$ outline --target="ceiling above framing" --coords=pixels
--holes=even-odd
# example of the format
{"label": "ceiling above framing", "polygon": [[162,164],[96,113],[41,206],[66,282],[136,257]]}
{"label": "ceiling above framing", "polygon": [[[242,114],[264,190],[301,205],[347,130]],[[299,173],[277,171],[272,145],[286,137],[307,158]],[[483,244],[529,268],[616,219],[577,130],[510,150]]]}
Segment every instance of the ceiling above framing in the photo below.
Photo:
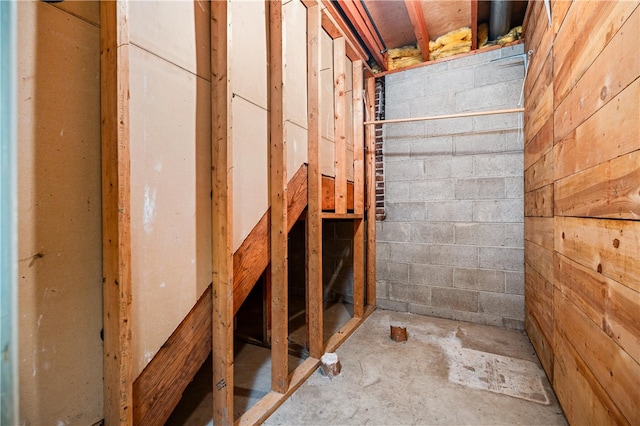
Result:
{"label": "ceiling above framing", "polygon": [[[386,70],[386,52],[391,49],[409,45],[419,45],[424,60],[428,59],[428,42],[449,32],[464,27],[470,27],[472,31],[472,50],[477,49],[477,29],[480,24],[489,23],[492,7],[492,1],[476,0],[333,0],[332,2],[340,8],[345,18],[352,26],[361,39],[363,44],[370,54],[372,66],[374,61],[382,70]],[[528,1],[510,0],[509,28],[522,25]]]}

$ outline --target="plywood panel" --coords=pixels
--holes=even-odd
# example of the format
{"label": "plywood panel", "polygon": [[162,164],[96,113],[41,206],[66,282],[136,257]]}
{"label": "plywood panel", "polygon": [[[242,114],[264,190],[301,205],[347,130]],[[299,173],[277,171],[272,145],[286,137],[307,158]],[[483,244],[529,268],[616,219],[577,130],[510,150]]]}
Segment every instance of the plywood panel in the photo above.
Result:
{"label": "plywood panel", "polygon": [[[628,422],[632,423],[640,417],[640,405],[636,404],[640,396],[640,365],[603,332],[597,325],[590,320],[565,296],[561,295],[555,298],[556,307],[555,311],[558,327],[555,328],[573,348],[605,390],[608,397],[617,406]],[[557,335],[556,340],[561,338]]]}
{"label": "plywood panel", "polygon": [[636,362],[640,362],[640,322],[638,322],[638,312],[640,308],[640,293],[574,262],[564,256],[556,253],[554,257],[554,275],[560,291],[569,299],[594,323],[599,325],[605,333],[630,355]]}
{"label": "plywood panel", "polygon": [[233,139],[234,154],[233,159],[233,208],[234,214],[233,227],[233,252],[239,247],[268,208],[267,167],[267,111],[241,98],[236,96],[232,101]]}
{"label": "plywood panel", "polygon": [[231,15],[231,48],[229,53],[231,60],[231,74],[233,78],[232,90],[234,94],[241,97],[267,110],[267,43],[266,38],[265,3],[257,1],[236,1],[230,3]]}
{"label": "plywood panel", "polygon": [[617,95],[640,75],[640,62],[637,57],[637,43],[640,38],[640,8],[636,10],[626,22],[569,93],[560,104],[556,106],[556,112],[554,118],[554,138],[559,141]]}
{"label": "plywood panel", "polygon": [[599,217],[622,219],[637,219],[640,215],[640,150],[639,150],[567,177],[556,182],[554,197],[555,215]]}
{"label": "plywood panel", "polygon": [[[193,221],[197,217],[204,218],[209,213],[210,187],[201,177],[210,170],[209,150],[210,142],[210,88],[209,83],[178,67],[136,47],[131,48],[130,68],[131,154],[132,286],[132,375],[136,377],[184,318],[210,282],[210,259],[205,238],[211,232],[208,220]],[[170,309],[165,303],[171,299]],[[204,210],[197,212],[197,206]]]}
{"label": "plywood panel", "polygon": [[18,181],[18,300],[20,420],[26,424],[47,424],[68,423],[93,424],[103,418],[102,364],[102,259],[100,107],[100,39],[99,28],[44,2],[19,2],[17,6],[17,62],[19,79],[17,83]]}
{"label": "plywood panel", "polygon": [[[431,38],[433,40],[453,29],[471,25],[471,2],[456,2],[444,0],[431,0],[423,8],[424,19]],[[402,7],[399,3],[396,7]]]}
{"label": "plywood panel", "polygon": [[[629,1],[616,2],[600,1],[582,2],[578,1],[574,3],[568,13],[562,28],[558,33],[554,46],[554,104],[558,105],[591,65],[602,50],[602,46],[606,46],[638,6],[637,2]],[[588,37],[576,37],[576,35],[586,31],[590,33]]]}
{"label": "plywood panel", "polygon": [[83,0],[67,0],[62,2],[51,4],[57,7],[94,25],[99,26],[100,22],[100,2]]}
{"label": "plywood panel", "polygon": [[284,127],[287,140],[287,171],[289,179],[293,178],[294,173],[305,163],[307,163],[307,142],[308,138],[307,133],[307,129],[300,126],[290,121],[285,121]]}
{"label": "plywood panel", "polygon": [[158,2],[140,1],[128,1],[130,42],[205,79],[210,80],[210,35],[209,31],[210,15],[209,3],[201,1],[162,1]]}
{"label": "plywood panel", "polygon": [[640,221],[628,221],[559,217],[555,218],[554,246],[555,250],[589,269],[621,283],[636,291],[640,291],[640,262],[638,262],[638,247],[640,247]]}
{"label": "plywood panel", "polygon": [[320,150],[321,174],[326,176],[335,177],[335,153],[334,142],[324,137],[321,137]]}
{"label": "plywood panel", "polygon": [[554,147],[555,163],[554,173],[557,180],[574,173],[583,170],[632,151],[640,149],[640,80],[637,80],[628,87],[582,124],[571,132]]}

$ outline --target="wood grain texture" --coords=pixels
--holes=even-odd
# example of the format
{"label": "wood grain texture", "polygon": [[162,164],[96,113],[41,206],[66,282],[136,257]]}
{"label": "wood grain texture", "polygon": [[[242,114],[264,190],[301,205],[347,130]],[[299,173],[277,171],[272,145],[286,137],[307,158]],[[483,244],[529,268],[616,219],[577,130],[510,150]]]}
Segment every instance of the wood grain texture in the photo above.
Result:
{"label": "wood grain texture", "polygon": [[636,403],[640,398],[640,365],[621,348],[596,324],[587,317],[564,294],[554,298],[557,331],[556,341],[562,339],[573,348],[603,388],[613,404],[617,407],[628,422],[633,424],[640,416],[640,405]]}
{"label": "wood grain texture", "polygon": [[554,180],[554,152],[550,150],[524,172],[524,191],[529,192],[547,185],[553,184]]}
{"label": "wood grain texture", "polygon": [[556,180],[631,152],[640,149],[640,80],[637,80],[628,87],[582,124],[572,131],[554,146],[555,165],[554,176]]}
{"label": "wood grain texture", "polygon": [[532,242],[525,240],[525,263],[529,265],[539,273],[541,274],[543,278],[550,282],[553,282],[553,251],[538,245]]}
{"label": "wood grain texture", "polygon": [[211,314],[212,310],[212,287],[208,287],[196,304],[143,371],[133,383],[133,424],[146,425],[164,425],[181,398],[184,390],[191,381],[211,352],[212,342]]}
{"label": "wood grain texture", "polygon": [[544,370],[550,382],[553,383],[554,371],[554,363],[553,342],[548,342],[540,331],[540,327],[535,316],[529,310],[527,306],[525,306],[525,329]]}
{"label": "wood grain texture", "polygon": [[[376,196],[375,139],[375,131],[378,126],[368,126],[365,130],[365,144],[366,148],[365,165],[366,197],[365,201],[366,217],[366,299],[366,306],[375,309],[376,303]],[[375,78],[371,76],[366,78],[366,89],[365,93],[366,109],[366,116],[371,118],[375,117]]]}
{"label": "wood grain texture", "polygon": [[[335,178],[323,175],[322,176],[322,211],[335,211],[335,199],[336,201],[335,192]],[[347,181],[347,210],[354,210],[354,183]]]}
{"label": "wood grain texture", "polygon": [[334,127],[335,189],[335,207],[336,213],[346,213],[347,209],[347,168],[346,151],[347,147],[346,134],[346,128],[347,124],[346,115],[346,49],[344,38],[338,38],[333,41],[333,61],[334,83]]}
{"label": "wood grain texture", "polygon": [[100,6],[101,76],[102,201],[103,219],[103,277],[104,361],[104,418],[108,425],[128,425],[132,423],[133,411],[131,360],[131,261],[130,146],[129,105],[129,47],[126,6],[123,2],[102,2]]}
{"label": "wood grain texture", "polygon": [[535,320],[539,331],[547,343],[553,343],[554,339],[554,315],[553,308],[554,288],[553,284],[546,279],[528,264],[525,267],[525,305],[527,310]]}
{"label": "wood grain texture", "polygon": [[552,251],[553,250],[554,234],[554,218],[526,217],[524,221],[524,239]]}
{"label": "wood grain texture", "polygon": [[330,1],[322,0],[321,2],[322,13],[321,17],[322,21],[322,28],[329,34],[332,39],[345,38],[346,42],[346,56],[352,61],[362,60],[365,63],[369,57],[364,49],[356,39],[353,33],[336,8]]}
{"label": "wood grain texture", "polygon": [[213,420],[216,425],[229,425],[233,423],[233,286],[233,234],[233,180],[231,96],[232,92],[229,54],[231,25],[229,5],[227,1],[211,2],[211,49],[212,91],[212,188],[213,192],[212,205],[212,328],[213,374]]}
{"label": "wood grain texture", "polygon": [[640,9],[637,9],[605,47],[560,104],[555,105],[556,111],[554,117],[554,136],[556,140],[560,140],[581,124],[589,117],[614,98],[640,75],[640,63],[637,59],[637,43],[640,38]]}
{"label": "wood grain texture", "polygon": [[[307,85],[308,95],[307,99],[308,129],[308,200],[307,223],[307,248],[306,255],[307,285],[306,289],[307,295],[307,333],[310,356],[318,359],[324,354],[322,311],[322,240],[323,178],[321,174],[320,146],[321,140],[320,113],[321,80],[320,76],[321,52],[320,44],[321,28],[321,15],[320,6],[316,5],[307,9]],[[333,184],[327,187],[333,188]]]}
{"label": "wood grain texture", "polygon": [[[353,165],[354,183],[353,207],[354,213],[364,213],[365,187],[365,176],[364,157],[365,153],[364,128],[364,105],[363,101],[364,79],[363,67],[361,61],[355,61],[352,66],[353,70],[352,85],[352,112],[353,120],[352,124],[353,130]],[[347,204],[349,202],[347,194]]]}
{"label": "wood grain texture", "polygon": [[[525,111],[524,116],[525,121],[524,126],[525,140],[530,141],[540,130],[553,115],[554,106],[553,103],[553,81],[552,79],[553,59],[550,51],[540,68],[540,72],[536,77],[536,74],[528,74],[525,83]],[[530,67],[533,67],[538,62],[532,61]],[[529,84],[530,80],[533,83]],[[554,126],[556,125],[554,120]]]}
{"label": "wood grain texture", "polygon": [[638,319],[638,310],[640,306],[640,293],[574,262],[562,255],[555,253],[554,260],[554,275],[560,291],[569,299],[594,323],[600,326],[603,331],[632,357],[635,361],[640,363],[640,323]]}
{"label": "wood grain texture", "polygon": [[572,216],[595,217],[634,220],[640,218],[640,150],[638,150],[569,176],[556,182],[554,196],[554,207],[556,216]]}
{"label": "wood grain texture", "polygon": [[533,138],[527,141],[524,150],[524,169],[527,170],[552,148],[553,148],[553,119],[549,118],[547,121]]}
{"label": "wood grain texture", "polygon": [[553,217],[553,185],[549,185],[524,194],[524,207],[525,217],[537,216],[540,217]]}
{"label": "wood grain texture", "polygon": [[640,221],[627,221],[583,218],[555,217],[554,248],[557,252],[569,258],[592,271],[596,272],[627,286],[636,291],[640,291],[640,262],[638,262],[638,247],[640,247]]}

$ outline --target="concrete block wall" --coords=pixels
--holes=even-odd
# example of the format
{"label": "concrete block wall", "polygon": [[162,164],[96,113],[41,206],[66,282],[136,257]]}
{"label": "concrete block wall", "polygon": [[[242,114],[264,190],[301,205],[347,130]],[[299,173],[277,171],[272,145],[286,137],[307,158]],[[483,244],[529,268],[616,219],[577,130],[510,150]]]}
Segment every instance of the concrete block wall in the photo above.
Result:
{"label": "concrete block wall", "polygon": [[[385,220],[377,222],[377,304],[382,308],[520,329],[524,329],[523,216],[523,151],[522,114],[509,114],[384,125]],[[493,50],[385,76],[385,111],[387,119],[513,108],[519,105],[525,69],[522,59],[507,59],[524,51],[521,44],[497,50]]]}

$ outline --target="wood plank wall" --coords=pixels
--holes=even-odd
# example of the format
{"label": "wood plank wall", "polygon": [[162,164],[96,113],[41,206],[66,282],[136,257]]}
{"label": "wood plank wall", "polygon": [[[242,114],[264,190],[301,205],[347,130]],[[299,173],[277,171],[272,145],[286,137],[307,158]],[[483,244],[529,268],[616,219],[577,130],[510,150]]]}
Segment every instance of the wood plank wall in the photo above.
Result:
{"label": "wood plank wall", "polygon": [[526,328],[570,424],[638,424],[640,420],[640,306],[640,57],[638,50],[640,35],[640,10],[638,1],[605,2],[555,1],[552,5],[553,22],[550,26],[543,2],[530,2],[525,31],[527,51],[532,51],[525,87],[525,272]]}

